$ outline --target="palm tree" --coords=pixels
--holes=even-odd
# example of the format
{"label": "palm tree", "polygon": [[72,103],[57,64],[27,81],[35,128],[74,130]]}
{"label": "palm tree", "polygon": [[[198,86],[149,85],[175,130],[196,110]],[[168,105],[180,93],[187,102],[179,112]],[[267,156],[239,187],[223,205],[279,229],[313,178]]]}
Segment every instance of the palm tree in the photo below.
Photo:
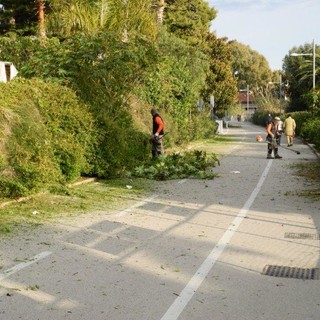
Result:
{"label": "palm tree", "polygon": [[45,7],[44,0],[35,0],[35,2],[38,14],[38,20],[39,26],[38,30],[39,34],[40,37],[44,37],[46,36],[45,21]]}
{"label": "palm tree", "polygon": [[95,33],[102,29],[106,19],[109,0],[101,0],[97,1],[89,0],[51,0],[51,7],[52,11],[47,20],[48,30],[52,33],[64,36],[79,32],[88,33]]}
{"label": "palm tree", "polygon": [[121,35],[123,41],[128,41],[131,35],[136,34],[142,34],[153,37],[156,35],[158,29],[156,23],[154,16],[154,13],[152,9],[152,0],[109,0],[109,7],[108,16],[106,24],[106,28],[115,32],[120,32],[120,37]]}
{"label": "palm tree", "polygon": [[[52,12],[47,20],[48,24],[48,28],[52,33],[59,34],[66,36],[76,32],[91,33],[96,33],[100,31],[105,30],[109,32],[118,33],[120,38],[124,41],[128,41],[130,35],[136,33],[144,34],[150,36],[154,36],[157,30],[156,26],[156,22],[152,12],[151,4],[152,0],[51,0],[51,4]],[[164,0],[159,1],[164,3]]]}
{"label": "palm tree", "polygon": [[157,6],[156,4],[157,8],[157,23],[161,25],[163,24],[163,19],[165,4],[165,0],[159,0]]}

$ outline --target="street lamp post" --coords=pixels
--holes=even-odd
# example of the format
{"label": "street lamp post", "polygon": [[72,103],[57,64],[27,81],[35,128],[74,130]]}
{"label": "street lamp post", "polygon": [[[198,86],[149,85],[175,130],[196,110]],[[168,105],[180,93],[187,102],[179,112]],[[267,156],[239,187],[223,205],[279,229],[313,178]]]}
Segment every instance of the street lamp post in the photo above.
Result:
{"label": "street lamp post", "polygon": [[[312,62],[313,80],[313,95],[315,92],[315,83],[316,75],[315,58],[316,55],[315,50],[315,42],[313,39],[313,48],[312,53],[291,53],[290,56],[312,56]],[[315,104],[313,102],[313,107],[312,111],[314,111]]]}
{"label": "street lamp post", "polygon": [[281,96],[282,84],[282,76],[280,73],[279,78],[279,82],[275,82],[269,81],[269,84],[279,84],[279,100],[280,112],[280,116],[282,111],[281,106],[281,98],[282,94]]}
{"label": "street lamp post", "polygon": [[249,110],[249,102],[250,96],[249,85],[247,85],[246,97],[247,99],[247,113]]}

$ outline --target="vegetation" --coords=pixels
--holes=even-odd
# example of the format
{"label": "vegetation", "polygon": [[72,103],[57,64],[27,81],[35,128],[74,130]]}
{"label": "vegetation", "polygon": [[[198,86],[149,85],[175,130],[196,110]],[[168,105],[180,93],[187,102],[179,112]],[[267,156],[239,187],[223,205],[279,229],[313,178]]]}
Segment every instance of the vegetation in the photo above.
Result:
{"label": "vegetation", "polygon": [[305,196],[318,200],[320,196],[320,174],[319,176],[320,168],[320,162],[318,161],[313,161],[311,162],[298,164],[294,166],[297,175],[302,177],[308,180],[314,181],[316,187],[312,187],[311,189],[304,190],[300,192],[300,195]]}
{"label": "vegetation", "polygon": [[226,39],[217,39],[214,35],[210,34],[207,37],[207,46],[206,53],[210,58],[210,71],[207,76],[206,81],[207,86],[203,90],[203,96],[213,96],[215,101],[214,109],[214,113],[222,117],[229,108],[237,103],[237,96],[238,92],[236,84],[236,80],[233,75],[232,68],[232,59],[229,46],[226,41]]}
{"label": "vegetation", "polygon": [[150,162],[135,168],[133,172],[129,176],[159,180],[178,179],[187,178],[189,177],[205,179],[212,179],[215,175],[210,169],[216,165],[219,161],[214,153],[208,157],[205,151],[197,151],[187,152],[183,154],[175,153],[164,157],[160,157]]}
{"label": "vegetation", "polygon": [[[298,47],[293,47],[285,57],[284,60],[284,75],[289,84],[287,92],[290,97],[290,103],[288,111],[307,111],[314,112],[320,108],[320,89],[318,85],[320,70],[319,58],[320,56],[320,48],[315,45],[316,63],[315,67],[316,75],[316,87],[313,93],[313,63],[312,55],[313,49],[312,44],[305,44]],[[294,57],[289,54],[294,52],[294,53],[310,54],[306,56],[300,56]]]}
{"label": "vegetation", "polygon": [[0,148],[1,152],[0,161],[0,195],[15,197],[37,191],[51,183],[66,183],[78,178],[80,174],[89,170],[89,165],[86,156],[91,144],[91,132],[93,125],[93,119],[87,111],[87,106],[79,102],[75,94],[69,89],[53,83],[49,84],[37,79],[29,80],[22,79],[5,84],[0,84],[0,97],[1,101],[0,114],[1,118],[0,129]]}
{"label": "vegetation", "polygon": [[1,18],[0,29],[1,33],[16,33],[24,35],[28,35],[37,33],[38,23],[38,11],[39,7],[36,5],[44,1],[24,0],[1,0],[1,4],[3,5],[3,9],[0,12],[0,20]]}
{"label": "vegetation", "polygon": [[[206,138],[215,134],[215,124],[211,119],[213,112],[219,116],[237,110],[237,91],[248,84],[264,107],[259,111],[264,112],[275,103],[267,85],[277,74],[272,74],[264,57],[244,45],[224,38],[220,39],[209,30],[211,22],[217,15],[215,8],[210,8],[206,0],[136,0],[128,1],[106,0],[2,0],[0,11],[0,60],[13,62],[19,72],[19,78],[0,86],[6,89],[0,91],[2,104],[0,108],[0,183],[0,195],[15,197],[32,193],[45,188],[49,185],[64,184],[74,181],[82,175],[105,178],[121,176],[127,171],[134,172],[134,168],[142,166],[150,160],[150,146],[148,142],[150,131],[150,107],[156,107],[165,120],[167,135],[167,146],[181,145],[195,139]],[[310,91],[310,79],[307,66],[303,60],[285,58],[285,78],[292,82],[289,88],[292,103],[287,110],[308,111],[308,116],[300,123],[299,116],[295,115],[303,137],[318,146],[319,129],[316,111],[319,105],[316,95],[319,91]],[[213,111],[209,101],[213,95],[215,102]],[[298,50],[307,51],[311,47],[306,45]],[[308,122],[310,112],[314,113],[312,122]],[[204,102],[200,109],[197,103],[201,98]],[[166,173],[164,177],[174,176]],[[168,162],[174,161],[169,157]]]}
{"label": "vegetation", "polygon": [[[135,178],[133,182],[126,179],[108,180],[102,180],[92,183],[83,184],[71,187],[61,186],[50,189],[50,192],[38,194],[22,200],[18,202],[14,201],[9,205],[1,206],[1,212],[0,234],[11,233],[24,226],[36,226],[47,223],[51,221],[56,221],[61,218],[65,219],[77,217],[90,211],[97,212],[103,210],[118,210],[139,197],[141,192],[152,191],[152,183],[146,180]],[[130,185],[130,190],[126,185]]]}
{"label": "vegetation", "polygon": [[264,56],[263,56],[256,51],[251,49],[249,46],[243,44],[236,41],[231,41],[229,45],[230,49],[231,58],[233,62],[232,65],[235,77],[236,77],[238,85],[238,89],[246,89],[248,84],[250,90],[254,92],[255,96],[257,96],[265,94],[267,90],[268,82],[271,81],[273,76],[267,61]]}
{"label": "vegetation", "polygon": [[319,131],[320,123],[320,117],[313,119],[311,119],[303,124],[301,130],[301,135],[304,139],[310,143],[314,144],[316,149],[319,150],[320,150],[320,129]]}

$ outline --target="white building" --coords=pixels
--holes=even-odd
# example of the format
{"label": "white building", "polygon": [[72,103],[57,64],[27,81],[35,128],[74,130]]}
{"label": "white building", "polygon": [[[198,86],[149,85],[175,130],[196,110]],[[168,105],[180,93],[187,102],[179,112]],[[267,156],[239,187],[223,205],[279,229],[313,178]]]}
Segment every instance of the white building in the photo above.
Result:
{"label": "white building", "polygon": [[13,64],[14,63],[8,62],[0,61],[0,82],[7,82],[13,79],[19,73]]}

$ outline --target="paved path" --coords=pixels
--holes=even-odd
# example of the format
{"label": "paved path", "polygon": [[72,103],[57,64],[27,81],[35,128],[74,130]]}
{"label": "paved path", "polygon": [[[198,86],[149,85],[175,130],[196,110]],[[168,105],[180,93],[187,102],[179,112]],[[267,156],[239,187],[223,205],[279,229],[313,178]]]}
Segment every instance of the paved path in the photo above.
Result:
{"label": "paved path", "polygon": [[[0,277],[0,319],[47,320],[73,319],[118,320],[170,320],[212,319],[217,320],[302,320],[320,318],[319,280],[286,279],[261,274],[267,265],[308,269],[319,268],[319,252],[320,202],[299,196],[301,190],[313,188],[312,184],[295,175],[292,164],[312,162],[317,158],[310,148],[298,141],[294,147],[301,155],[281,148],[282,160],[266,160],[266,144],[255,142],[255,135],[263,133],[263,129],[243,122],[240,128],[230,128],[225,134],[234,137],[235,141],[212,149],[221,156],[221,165],[213,170],[220,176],[212,181],[192,180],[169,181],[160,183],[156,192],[117,211],[88,215],[85,220],[70,221],[41,228],[42,233],[35,239],[32,234],[0,243],[2,266]],[[13,260],[21,255],[32,258],[22,262]]]}

